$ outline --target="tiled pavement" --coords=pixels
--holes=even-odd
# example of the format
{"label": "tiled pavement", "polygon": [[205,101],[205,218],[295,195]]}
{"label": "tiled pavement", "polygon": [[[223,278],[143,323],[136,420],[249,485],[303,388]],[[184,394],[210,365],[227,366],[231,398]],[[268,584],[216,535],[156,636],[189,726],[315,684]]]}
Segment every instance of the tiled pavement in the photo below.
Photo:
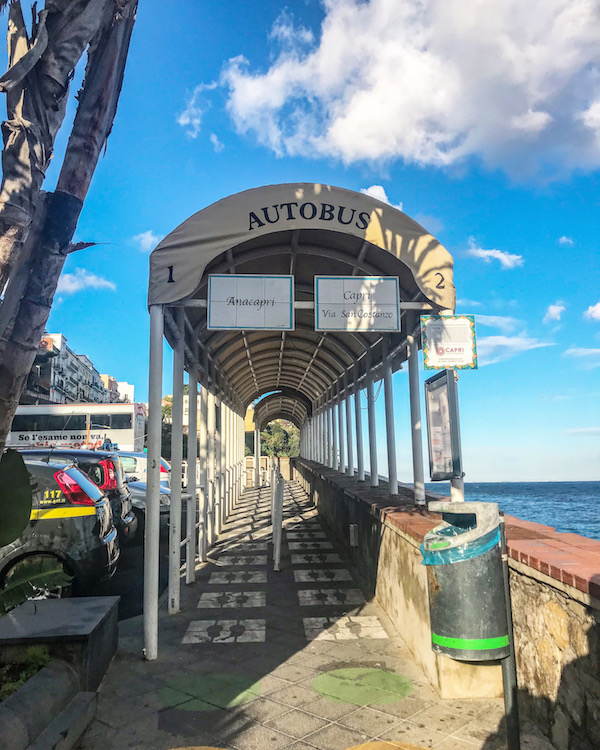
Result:
{"label": "tiled pavement", "polygon": [[[142,636],[141,617],[121,622],[119,650],[100,688],[98,714],[80,742],[80,750],[200,750],[205,747],[232,750],[343,750],[360,747],[369,750],[435,748],[441,750],[494,750],[507,747],[501,728],[503,701],[441,701],[415,663],[396,630],[376,602],[367,602],[349,569],[333,546],[299,485],[286,484],[281,573],[274,572],[271,559],[270,488],[245,492],[211,554],[211,562],[199,567],[195,585],[182,585],[182,613],[171,617],[161,607],[159,660],[148,663],[141,660]],[[550,747],[532,725],[524,725],[523,750],[543,750]]]}

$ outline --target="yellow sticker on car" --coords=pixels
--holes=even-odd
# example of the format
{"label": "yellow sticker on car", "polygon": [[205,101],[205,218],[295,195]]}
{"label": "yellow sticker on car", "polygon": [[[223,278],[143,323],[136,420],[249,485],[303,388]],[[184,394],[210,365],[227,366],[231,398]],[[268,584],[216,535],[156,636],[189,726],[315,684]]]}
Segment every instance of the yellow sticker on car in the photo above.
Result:
{"label": "yellow sticker on car", "polygon": [[34,509],[31,511],[30,520],[48,520],[68,518],[88,516],[96,515],[96,511],[95,507],[88,507],[74,508],[70,508]]}

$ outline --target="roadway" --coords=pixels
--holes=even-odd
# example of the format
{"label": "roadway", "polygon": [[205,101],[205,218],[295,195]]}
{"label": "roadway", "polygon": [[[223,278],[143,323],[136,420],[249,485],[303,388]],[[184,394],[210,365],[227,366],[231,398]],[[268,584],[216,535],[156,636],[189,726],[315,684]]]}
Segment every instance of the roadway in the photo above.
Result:
{"label": "roadway", "polygon": [[[103,582],[86,592],[85,596],[96,596],[119,595],[121,599],[119,607],[119,620],[124,620],[143,614],[143,541],[136,541],[132,544],[121,546],[121,555],[116,573],[110,580]],[[166,589],[168,578],[168,530],[167,525],[164,521],[161,525],[160,544],[159,586],[160,594]]]}

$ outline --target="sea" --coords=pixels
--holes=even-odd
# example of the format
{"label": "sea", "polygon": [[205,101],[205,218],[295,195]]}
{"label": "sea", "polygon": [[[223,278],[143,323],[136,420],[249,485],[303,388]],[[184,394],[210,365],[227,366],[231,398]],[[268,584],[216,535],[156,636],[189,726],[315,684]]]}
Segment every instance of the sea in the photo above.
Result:
{"label": "sea", "polygon": [[[465,483],[465,500],[497,503],[500,509],[507,514],[555,528],[558,532],[569,532],[600,540],[600,480],[586,482],[521,482],[499,483]],[[450,487],[448,482],[426,483],[427,489],[445,495],[450,495]]]}

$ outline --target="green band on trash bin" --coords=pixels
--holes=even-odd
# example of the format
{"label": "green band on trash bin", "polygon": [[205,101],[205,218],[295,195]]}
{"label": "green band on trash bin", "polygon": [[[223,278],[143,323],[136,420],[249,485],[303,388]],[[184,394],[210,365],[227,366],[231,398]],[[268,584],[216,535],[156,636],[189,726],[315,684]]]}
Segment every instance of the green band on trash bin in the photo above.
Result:
{"label": "green band on trash bin", "polygon": [[449,648],[465,650],[491,650],[505,647],[509,645],[509,640],[508,635],[493,638],[471,639],[467,639],[442,636],[432,632],[432,642],[437,645]]}

